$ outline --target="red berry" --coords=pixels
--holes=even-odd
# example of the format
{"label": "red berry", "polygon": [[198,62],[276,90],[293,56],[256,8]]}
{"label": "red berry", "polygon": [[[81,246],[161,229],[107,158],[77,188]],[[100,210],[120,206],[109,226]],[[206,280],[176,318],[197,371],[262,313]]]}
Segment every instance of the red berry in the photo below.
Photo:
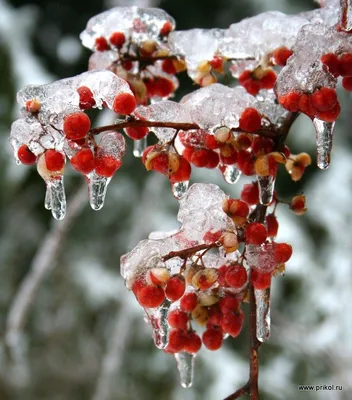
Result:
{"label": "red berry", "polygon": [[335,122],[338,117],[340,113],[341,109],[339,103],[337,102],[335,106],[331,109],[327,111],[323,112],[317,112],[316,117],[326,122]]}
{"label": "red berry", "polygon": [[271,273],[263,273],[259,271],[257,270],[259,269],[252,269],[251,272],[251,281],[254,288],[254,289],[263,290],[269,288],[271,284]]}
{"label": "red berry", "polygon": [[292,254],[292,246],[286,243],[277,243],[275,247],[274,246],[275,262],[276,260],[277,264],[281,264],[285,263],[291,258]]}
{"label": "red berry", "polygon": [[259,92],[261,86],[259,81],[253,78],[252,73],[250,70],[244,70],[240,75],[238,79],[241,86],[242,85],[246,90],[246,91],[254,96]]}
{"label": "red berry", "polygon": [[197,353],[200,349],[202,345],[202,342],[200,337],[193,331],[186,335],[186,340],[183,349],[185,351],[192,354]]}
{"label": "red berry", "polygon": [[209,328],[203,333],[202,338],[202,340],[206,348],[213,351],[217,350],[221,347],[223,340],[223,335],[221,330],[217,328]]}
{"label": "red berry", "polygon": [[247,271],[242,265],[236,264],[228,267],[225,277],[225,280],[228,286],[235,288],[241,288],[247,281]]}
{"label": "red berry", "polygon": [[266,216],[266,222],[268,234],[268,237],[276,237],[278,232],[279,225],[277,219],[274,214],[270,214]]}
{"label": "red berry", "polygon": [[352,53],[346,53],[342,55],[339,60],[340,66],[340,72],[341,76],[345,77],[346,76],[352,76]]}
{"label": "red berry", "polygon": [[140,290],[146,286],[144,280],[140,279],[136,279],[133,284],[132,286],[132,290],[135,295],[137,298],[138,300],[138,295]]}
{"label": "red berry", "polygon": [[299,108],[301,112],[302,112],[311,118],[315,118],[314,117],[317,111],[312,102],[312,96],[309,94],[302,94],[299,101]]}
{"label": "red berry", "polygon": [[170,80],[162,77],[157,77],[154,79],[153,86],[153,94],[154,96],[163,97],[161,98],[166,97],[170,95],[175,89],[174,83]]}
{"label": "red berry", "polygon": [[96,50],[101,51],[101,52],[104,51],[108,50],[110,47],[107,41],[104,37],[103,38],[102,36],[95,39],[95,46]]}
{"label": "red berry", "polygon": [[222,67],[223,65],[223,58],[220,56],[215,55],[211,61],[209,63],[213,69],[218,69]]}
{"label": "red berry", "polygon": [[115,158],[115,157],[107,155],[102,155],[104,156],[100,156],[96,157],[95,162],[95,170],[97,174],[108,178],[113,176],[116,171],[121,167],[122,163],[122,161]]}
{"label": "red berry", "polygon": [[95,167],[95,160],[93,152],[88,148],[83,148],[77,152],[71,159],[70,161],[72,166],[78,171],[84,174],[87,174],[91,172]]}
{"label": "red berry", "polygon": [[259,81],[261,88],[266,89],[272,89],[274,86],[277,78],[276,74],[273,70],[269,69],[263,77]]}
{"label": "red berry", "polygon": [[181,298],[185,291],[185,280],[183,276],[181,275],[173,275],[166,283],[165,290],[165,294],[168,299],[173,302],[178,300]]}
{"label": "red berry", "polygon": [[162,27],[160,31],[160,35],[163,36],[165,36],[169,34],[173,29],[173,28],[172,24],[168,21],[166,21]]}
{"label": "red berry", "polygon": [[290,92],[289,94],[283,95],[278,98],[279,102],[283,107],[289,111],[296,112],[299,110],[299,102],[301,95],[301,93],[297,92]]}
{"label": "red berry", "polygon": [[89,117],[83,112],[78,112],[71,114],[67,115],[64,119],[63,130],[66,138],[74,140],[78,140],[84,138],[88,133],[91,127],[91,123]]}
{"label": "red berry", "polygon": [[126,38],[123,32],[117,32],[119,31],[112,33],[110,37],[109,38],[110,43],[114,46],[118,48],[121,48],[125,42],[126,40]]}
{"label": "red berry", "polygon": [[233,296],[227,295],[219,301],[218,305],[222,314],[226,314],[238,310],[240,304],[238,299],[237,298]]}
{"label": "red berry", "polygon": [[191,173],[191,166],[189,162],[183,157],[179,157],[179,167],[177,171],[170,176],[170,182],[172,183],[188,181],[190,179]]}
{"label": "red berry", "polygon": [[208,157],[209,151],[205,149],[201,149],[199,150],[194,150],[191,158],[191,162],[197,167],[201,168],[206,166],[208,162]]}
{"label": "red berry", "polygon": [[276,64],[281,66],[285,66],[287,62],[287,59],[293,54],[292,50],[288,49],[288,48],[284,46],[279,48],[278,48],[273,51],[273,55],[275,63]]}
{"label": "red berry", "polygon": [[205,166],[206,168],[211,169],[216,168],[218,165],[220,160],[219,155],[219,154],[211,150],[208,151],[207,162]]}
{"label": "red berry", "polygon": [[220,286],[226,287],[227,285],[225,279],[226,274],[228,267],[227,265],[222,265],[222,266],[218,268],[219,275],[218,278],[218,282]]}
{"label": "red berry", "polygon": [[172,329],[169,335],[169,339],[167,348],[165,350],[168,352],[173,353],[177,353],[183,350],[184,347],[187,341],[187,339],[186,335],[183,330],[178,329],[174,329],[173,331]]}
{"label": "red berry", "polygon": [[250,184],[245,184],[243,187],[241,194],[241,199],[250,205],[256,205],[259,201],[259,190],[257,182],[253,182]]}
{"label": "red berry", "polygon": [[233,146],[229,145],[225,145],[221,147],[220,152],[220,157],[222,164],[228,165],[232,165],[236,163],[237,159],[237,152],[235,148]]}
{"label": "red berry", "polygon": [[125,131],[128,136],[134,140],[139,140],[145,137],[149,132],[149,131],[148,127],[127,127],[129,128],[125,128]]}
{"label": "red berry", "polygon": [[196,307],[198,303],[197,295],[193,292],[189,293],[187,293],[183,295],[183,296],[180,300],[180,305],[181,309],[187,312],[192,312]]}
{"label": "red berry", "polygon": [[92,91],[86,86],[82,86],[77,89],[80,98],[79,107],[83,110],[91,109],[96,103],[94,99]]}
{"label": "red berry", "polygon": [[312,103],[317,110],[321,112],[327,111],[331,109],[336,105],[337,101],[337,97],[335,89],[329,88],[327,87],[323,87],[319,90],[317,90],[311,95]]}
{"label": "red berry", "polygon": [[329,71],[334,77],[338,77],[340,74],[340,62],[338,58],[335,54],[331,53],[330,53],[323,55],[321,58],[321,62],[327,67]]}
{"label": "red berry", "polygon": [[161,68],[165,73],[173,75],[177,72],[174,64],[172,59],[167,59],[163,60]]}
{"label": "red berry", "polygon": [[65,158],[63,154],[57,151],[50,149],[45,152],[45,158],[46,168],[50,171],[61,171],[64,166]]}
{"label": "red berry", "polygon": [[344,77],[342,80],[342,85],[344,88],[346,90],[351,92],[352,90],[352,76],[348,76],[350,77]]}
{"label": "red berry", "polygon": [[209,149],[214,150],[220,147],[214,136],[209,134],[204,134],[203,139],[204,146]]}
{"label": "red berry", "polygon": [[127,71],[130,71],[131,70],[133,66],[133,62],[129,60],[123,60],[121,64],[123,68]]}
{"label": "red berry", "polygon": [[186,330],[187,328],[188,321],[188,317],[187,313],[178,309],[177,309],[170,311],[168,314],[168,321],[169,325],[173,328],[183,329]]}
{"label": "red berry", "polygon": [[26,165],[30,165],[35,163],[37,158],[34,153],[33,153],[29,150],[28,146],[24,144],[25,145],[20,146],[20,147],[17,152],[17,156],[18,158],[21,162],[22,163]]}
{"label": "red berry", "polygon": [[163,153],[160,153],[151,160],[151,165],[150,163],[151,168],[150,169],[154,170],[164,175],[167,175],[168,173],[168,167],[169,165],[168,156],[167,154],[162,152]]}
{"label": "red berry", "polygon": [[205,243],[210,244],[210,243],[214,243],[220,240],[220,236],[221,237],[223,232],[220,230],[216,231],[208,231],[204,234],[203,239]]}
{"label": "red berry", "polygon": [[239,125],[240,129],[246,132],[254,132],[258,130],[261,126],[261,116],[259,112],[254,108],[249,107],[251,108],[245,108],[242,113],[239,121]]}
{"label": "red berry", "polygon": [[248,244],[259,245],[265,242],[267,238],[267,231],[264,225],[260,223],[254,222],[252,222],[247,225],[245,229],[246,243]]}
{"label": "red berry", "polygon": [[165,297],[164,292],[162,288],[158,286],[151,286],[147,285],[139,289],[138,292],[137,299],[141,306],[147,308],[155,308],[161,305],[165,299]]}
{"label": "red berry", "polygon": [[131,94],[127,93],[122,93],[115,96],[113,104],[113,108],[114,112],[125,115],[131,114],[133,112],[137,105],[135,97]]}
{"label": "red berry", "polygon": [[217,326],[221,326],[222,316],[222,314],[220,309],[217,304],[213,306],[209,307],[208,316],[207,327]]}
{"label": "red berry", "polygon": [[244,316],[242,311],[238,313],[228,313],[223,316],[222,321],[221,327],[224,333],[226,333],[232,336],[233,337],[237,337],[241,331],[243,324]]}
{"label": "red berry", "polygon": [[242,150],[238,152],[237,159],[237,165],[244,175],[250,176],[254,174],[255,172],[254,166],[255,162],[255,157],[254,159],[253,154],[247,151],[243,150]]}

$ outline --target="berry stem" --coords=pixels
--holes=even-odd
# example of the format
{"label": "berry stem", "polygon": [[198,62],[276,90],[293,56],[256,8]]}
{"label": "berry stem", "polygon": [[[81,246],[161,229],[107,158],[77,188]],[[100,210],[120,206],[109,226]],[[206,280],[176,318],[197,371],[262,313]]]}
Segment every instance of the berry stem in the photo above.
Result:
{"label": "berry stem", "polygon": [[221,244],[217,242],[214,242],[216,243],[198,245],[193,247],[178,251],[172,251],[163,257],[163,261],[166,261],[172,258],[177,257],[184,259],[186,259],[194,254],[199,251],[203,250],[207,250],[207,251],[212,248],[216,248],[221,246]]}

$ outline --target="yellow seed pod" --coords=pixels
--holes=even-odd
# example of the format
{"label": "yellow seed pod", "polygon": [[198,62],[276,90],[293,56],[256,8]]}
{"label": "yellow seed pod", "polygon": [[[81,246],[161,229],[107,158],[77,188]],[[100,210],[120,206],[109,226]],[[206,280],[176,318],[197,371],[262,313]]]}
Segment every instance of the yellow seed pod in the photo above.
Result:
{"label": "yellow seed pod", "polygon": [[206,324],[208,320],[208,311],[206,307],[203,307],[199,305],[197,305],[197,307],[192,311],[191,316],[192,314],[192,319],[201,326],[207,325]]}
{"label": "yellow seed pod", "polygon": [[158,58],[164,57],[168,56],[169,52],[169,50],[165,49],[160,49],[156,50],[153,54],[153,57]]}
{"label": "yellow seed pod", "polygon": [[174,59],[173,62],[173,64],[175,68],[177,73],[180,72],[185,71],[186,69],[186,64],[184,60]]}
{"label": "yellow seed pod", "polygon": [[270,168],[269,164],[269,160],[267,155],[263,155],[256,159],[254,166],[255,172],[257,176],[269,176],[270,174],[269,168]]}
{"label": "yellow seed pod", "polygon": [[311,164],[311,159],[310,155],[304,152],[299,154],[296,157],[296,161],[302,164],[304,165],[302,166],[307,166]]}
{"label": "yellow seed pod", "polygon": [[237,238],[237,235],[231,232],[226,232],[222,237],[222,242],[226,253],[230,253],[235,251],[237,250],[239,246]]}
{"label": "yellow seed pod", "polygon": [[203,61],[199,63],[197,67],[197,71],[204,73],[212,71],[211,70],[211,66],[209,62],[207,61]]}
{"label": "yellow seed pod", "polygon": [[146,55],[148,54],[152,54],[157,48],[157,42],[153,40],[145,40],[141,45],[140,49],[142,53]]}
{"label": "yellow seed pod", "polygon": [[283,153],[277,152],[271,152],[270,154],[276,162],[281,164],[285,164],[287,160],[285,155]]}
{"label": "yellow seed pod", "polygon": [[214,135],[217,141],[223,143],[224,143],[231,139],[232,137],[232,133],[230,129],[226,127],[220,127],[215,130]]}
{"label": "yellow seed pod", "polygon": [[179,169],[179,164],[180,166],[178,154],[170,152],[168,154],[168,170],[169,174],[173,174],[177,172]]}
{"label": "yellow seed pod", "polygon": [[204,87],[208,86],[217,82],[217,78],[213,75],[210,73],[206,73],[200,81],[199,84],[203,87]]}
{"label": "yellow seed pod", "polygon": [[39,112],[41,105],[40,101],[36,98],[35,98],[26,103],[26,107],[28,111],[32,113],[36,113]]}
{"label": "yellow seed pod", "polygon": [[202,269],[202,267],[196,264],[191,264],[193,265],[188,266],[185,271],[184,276],[187,284],[190,285],[192,284],[192,280],[194,275],[200,270]]}
{"label": "yellow seed pod", "polygon": [[213,294],[209,294],[204,292],[199,292],[197,297],[200,305],[205,307],[206,306],[210,306],[215,304],[218,303],[219,299],[219,297]]}
{"label": "yellow seed pod", "polygon": [[207,269],[202,269],[196,272],[192,278],[192,284],[196,289],[205,290],[209,289],[213,284],[217,281],[219,274],[218,270],[214,268],[205,268]]}
{"label": "yellow seed pod", "polygon": [[145,166],[147,170],[148,171],[152,169],[152,160],[160,154],[160,152],[156,151],[152,151],[147,154],[147,155],[145,163]]}
{"label": "yellow seed pod", "polygon": [[169,273],[167,269],[168,268],[152,268],[147,272],[146,277],[146,281],[148,285],[159,285],[165,283],[169,278]]}

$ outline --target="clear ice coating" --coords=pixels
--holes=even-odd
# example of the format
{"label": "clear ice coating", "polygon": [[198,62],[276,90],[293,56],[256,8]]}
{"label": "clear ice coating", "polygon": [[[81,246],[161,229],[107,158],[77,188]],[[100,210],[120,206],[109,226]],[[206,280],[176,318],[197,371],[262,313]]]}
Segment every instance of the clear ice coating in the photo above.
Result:
{"label": "clear ice coating", "polygon": [[255,289],[254,291],[256,303],[256,334],[257,338],[260,342],[264,342],[268,340],[270,336],[270,288],[263,290]]}
{"label": "clear ice coating", "polygon": [[197,68],[202,62],[211,61],[218,52],[219,46],[225,35],[226,30],[216,29],[191,29],[193,30],[181,31],[175,31],[170,34],[168,39],[168,43],[172,52],[184,56],[186,63],[189,76],[194,79],[197,73]]}
{"label": "clear ice coating", "polygon": [[351,0],[340,0],[341,4],[341,8],[340,25],[341,29],[346,32],[350,32],[352,29],[352,7]]}
{"label": "clear ice coating", "polygon": [[152,326],[153,332],[153,337],[154,343],[157,348],[162,349],[166,348],[168,341],[169,332],[170,328],[167,320],[168,314],[169,309],[171,304],[169,300],[165,299],[162,305],[156,309],[150,309],[146,311]]}
{"label": "clear ice coating", "polygon": [[173,196],[178,200],[183,198],[187,191],[189,185],[189,181],[182,181],[184,182],[180,182],[172,183],[171,185]]}
{"label": "clear ice coating", "polygon": [[241,171],[234,165],[225,165],[221,171],[225,181],[230,184],[234,184],[237,183],[241,175]]}
{"label": "clear ice coating", "polygon": [[47,188],[49,186],[50,199],[50,203],[51,203],[50,207],[52,214],[55,219],[60,220],[64,218],[66,213],[66,199],[64,185],[63,176],[62,176],[46,181]]}
{"label": "clear ice coating", "polygon": [[126,38],[126,42],[131,41],[136,44],[139,44],[146,40],[153,40],[162,45],[162,39],[161,30],[166,22],[169,22],[174,29],[175,23],[174,19],[164,11],[157,8],[141,8],[133,6],[134,7],[116,7],[92,17],[88,22],[86,29],[81,33],[80,37],[83,45],[93,50],[95,49],[95,39],[98,37],[104,37],[108,40],[111,34],[118,31],[124,33]]}
{"label": "clear ice coating", "polygon": [[332,147],[333,133],[335,122],[325,122],[318,119],[314,117],[313,122],[316,132],[317,159],[317,166],[321,169],[327,169],[330,164],[330,158]]}
{"label": "clear ice coating", "polygon": [[260,203],[264,205],[268,205],[272,202],[275,188],[275,177],[268,175],[270,176],[257,176],[259,191],[259,199]]}
{"label": "clear ice coating", "polygon": [[134,157],[138,158],[142,157],[143,153],[147,146],[147,137],[145,137],[139,140],[134,140],[133,145],[133,153]]}
{"label": "clear ice coating", "polygon": [[89,202],[92,209],[96,211],[101,210],[104,205],[106,195],[107,191],[107,187],[111,180],[111,178],[104,177],[97,174],[93,170],[93,172],[87,175],[88,182],[88,186]]}
{"label": "clear ice coating", "polygon": [[[192,121],[190,111],[188,106],[169,100],[160,101],[145,107],[138,107],[134,114],[138,117],[150,121],[166,122],[179,123],[191,123]],[[153,131],[159,140],[159,141],[164,143],[171,141],[176,134],[177,130],[172,128],[157,127],[153,127]]]}
{"label": "clear ice coating", "polygon": [[177,367],[179,371],[180,377],[180,382],[182,387],[187,388],[191,387],[193,383],[194,369],[195,355],[187,352],[181,352],[175,354],[175,358],[177,363]]}
{"label": "clear ice coating", "polygon": [[269,273],[273,272],[278,265],[275,258],[275,250],[276,242],[269,242],[261,245],[246,245],[246,260],[249,265],[253,268],[255,268],[264,273]]}

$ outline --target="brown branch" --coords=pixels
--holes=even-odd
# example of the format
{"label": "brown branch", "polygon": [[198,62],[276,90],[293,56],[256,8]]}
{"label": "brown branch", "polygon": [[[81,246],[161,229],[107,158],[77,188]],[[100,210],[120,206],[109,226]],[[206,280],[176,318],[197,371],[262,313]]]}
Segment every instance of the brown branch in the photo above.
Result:
{"label": "brown branch", "polygon": [[[91,129],[90,134],[96,135],[106,131],[113,130],[114,131],[129,127],[140,127],[169,128],[186,131],[189,130],[197,130],[201,129],[199,125],[194,123],[182,122],[166,122],[156,121],[138,120],[133,118],[129,118],[111,125],[108,125]],[[258,129],[254,134],[266,137],[277,138],[284,134],[269,128]],[[232,131],[242,132],[240,128],[233,128]]]}
{"label": "brown branch", "polygon": [[250,382],[247,382],[247,383],[235,392],[224,399],[225,400],[234,400],[241,397],[246,394],[249,394],[250,388]]}
{"label": "brown branch", "polygon": [[172,251],[163,257],[163,261],[166,261],[172,258],[177,257],[184,259],[186,259],[194,254],[199,251],[204,250],[208,250],[212,248],[215,248],[220,247],[221,244],[218,242],[214,242],[216,243],[198,245],[193,247],[182,250],[176,251]]}

